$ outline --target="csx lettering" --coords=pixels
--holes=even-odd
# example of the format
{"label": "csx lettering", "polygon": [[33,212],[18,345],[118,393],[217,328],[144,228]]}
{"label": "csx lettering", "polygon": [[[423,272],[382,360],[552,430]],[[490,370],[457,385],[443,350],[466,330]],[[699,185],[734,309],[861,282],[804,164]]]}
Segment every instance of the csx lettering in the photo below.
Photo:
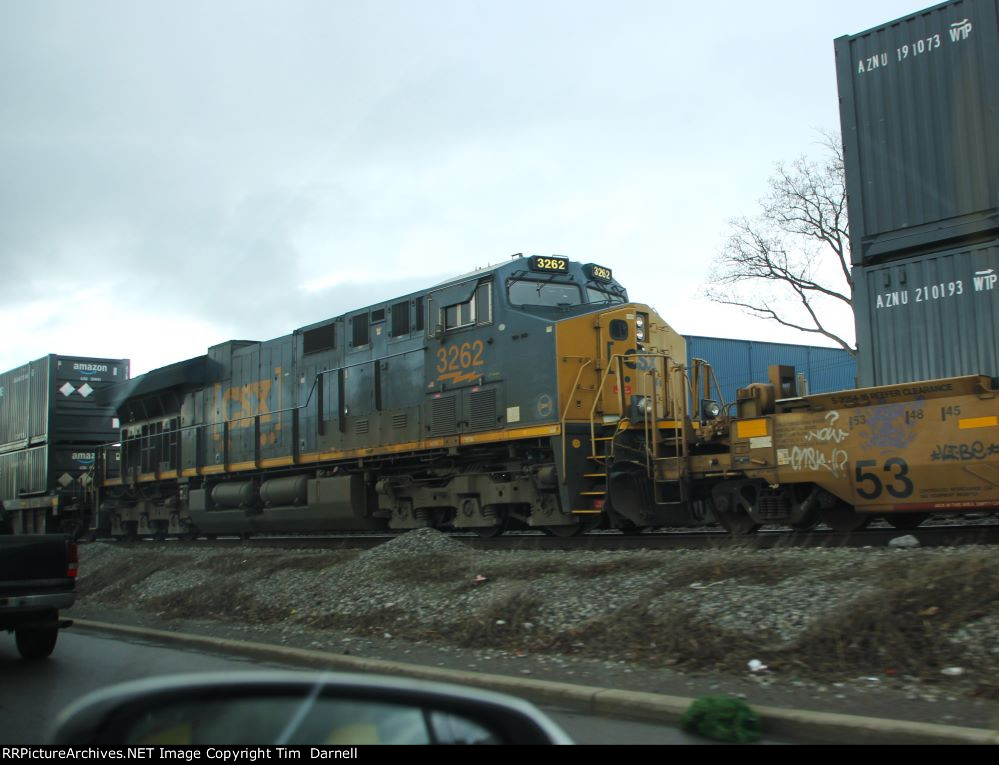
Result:
{"label": "csx lettering", "polygon": [[221,408],[225,419],[229,421],[232,428],[249,427],[253,425],[253,419],[258,415],[269,415],[260,419],[262,424],[270,421],[268,404],[267,402],[273,383],[271,379],[266,379],[238,387],[232,387],[223,393],[221,401]]}

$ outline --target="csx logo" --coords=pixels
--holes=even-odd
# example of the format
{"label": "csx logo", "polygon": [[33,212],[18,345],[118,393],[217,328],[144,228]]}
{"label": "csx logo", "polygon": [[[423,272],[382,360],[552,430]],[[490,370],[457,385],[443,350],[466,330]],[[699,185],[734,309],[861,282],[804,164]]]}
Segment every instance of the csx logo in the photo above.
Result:
{"label": "csx logo", "polygon": [[260,423],[269,423],[271,419],[269,415],[268,399],[274,382],[268,379],[258,381],[227,389],[221,395],[221,411],[224,419],[231,423],[230,427],[236,428],[243,427],[253,427],[256,415],[265,415],[261,418]]}

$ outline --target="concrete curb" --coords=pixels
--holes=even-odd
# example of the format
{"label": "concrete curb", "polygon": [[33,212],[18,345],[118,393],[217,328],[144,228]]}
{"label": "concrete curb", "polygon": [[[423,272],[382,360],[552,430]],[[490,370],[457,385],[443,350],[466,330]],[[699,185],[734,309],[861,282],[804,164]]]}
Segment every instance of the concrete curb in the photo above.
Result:
{"label": "concrete curb", "polygon": [[[408,664],[392,661],[355,657],[312,650],[100,622],[76,618],[73,625],[77,628],[181,645],[271,661],[277,661],[310,667],[364,673],[385,674],[472,686],[518,696],[534,702],[557,705],[579,711],[628,719],[676,724],[694,699],[689,698],[548,681]],[[753,706],[760,715],[765,734],[803,742],[860,744],[999,744],[999,731],[769,707]]]}

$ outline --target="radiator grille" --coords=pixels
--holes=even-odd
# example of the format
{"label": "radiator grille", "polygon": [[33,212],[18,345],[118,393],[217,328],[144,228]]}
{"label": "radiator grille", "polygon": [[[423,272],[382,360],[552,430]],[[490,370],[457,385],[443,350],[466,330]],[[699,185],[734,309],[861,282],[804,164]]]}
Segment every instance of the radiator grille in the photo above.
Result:
{"label": "radiator grille", "polygon": [[431,410],[431,435],[436,436],[453,433],[457,430],[457,410],[456,406],[457,400],[455,396],[432,399]]}
{"label": "radiator grille", "polygon": [[470,394],[470,430],[482,430],[494,428],[497,422],[496,409],[496,388],[485,389]]}

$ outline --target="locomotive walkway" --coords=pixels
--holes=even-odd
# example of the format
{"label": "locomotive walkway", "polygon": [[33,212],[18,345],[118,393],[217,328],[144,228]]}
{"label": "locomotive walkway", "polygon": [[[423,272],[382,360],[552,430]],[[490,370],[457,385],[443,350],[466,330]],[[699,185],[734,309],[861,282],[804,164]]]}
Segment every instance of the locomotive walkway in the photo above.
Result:
{"label": "locomotive walkway", "polygon": [[[322,669],[393,675],[479,687],[522,697],[537,703],[555,705],[595,715],[675,725],[692,702],[692,698],[438,667],[359,657],[308,649],[84,619],[75,619],[76,628],[155,642],[177,644],[197,649]],[[753,705],[760,714],[765,734],[804,743],[900,744],[999,744],[999,731],[937,724]]]}

